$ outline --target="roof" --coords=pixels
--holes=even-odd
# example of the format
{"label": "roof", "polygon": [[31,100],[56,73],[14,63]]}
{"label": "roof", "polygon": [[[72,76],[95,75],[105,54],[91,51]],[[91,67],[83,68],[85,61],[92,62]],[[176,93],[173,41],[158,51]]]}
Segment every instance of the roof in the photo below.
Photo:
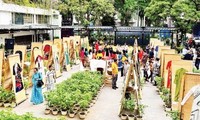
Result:
{"label": "roof", "polygon": [[0,25],[0,30],[49,30],[60,29],[60,27],[56,25]]}

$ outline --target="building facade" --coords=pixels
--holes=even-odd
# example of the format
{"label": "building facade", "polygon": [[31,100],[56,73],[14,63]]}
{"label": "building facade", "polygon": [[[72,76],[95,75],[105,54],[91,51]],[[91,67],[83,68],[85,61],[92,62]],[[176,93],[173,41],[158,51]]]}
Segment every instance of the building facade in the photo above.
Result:
{"label": "building facade", "polygon": [[59,11],[51,9],[47,10],[38,8],[34,8],[12,4],[3,3],[2,0],[0,0],[0,44],[5,44],[6,39],[14,39],[16,44],[30,44],[31,42],[38,41],[47,40],[51,40],[54,38],[52,37],[60,38],[61,34],[60,29],[53,29],[61,27],[61,24],[62,18]]}

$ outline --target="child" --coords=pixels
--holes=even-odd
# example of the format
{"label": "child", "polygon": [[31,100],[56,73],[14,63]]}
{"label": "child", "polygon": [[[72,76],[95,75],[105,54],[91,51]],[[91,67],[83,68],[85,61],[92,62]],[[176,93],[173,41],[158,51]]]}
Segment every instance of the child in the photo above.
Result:
{"label": "child", "polygon": [[155,63],[153,65],[153,79],[155,87],[157,84],[155,80],[155,77],[158,76],[159,76],[159,70],[160,66],[159,62],[159,58],[156,58]]}

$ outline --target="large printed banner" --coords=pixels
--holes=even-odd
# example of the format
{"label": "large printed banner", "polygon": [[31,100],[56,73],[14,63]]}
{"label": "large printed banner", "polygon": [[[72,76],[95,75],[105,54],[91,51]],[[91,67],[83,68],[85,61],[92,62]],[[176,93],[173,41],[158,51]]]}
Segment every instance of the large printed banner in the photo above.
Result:
{"label": "large printed banner", "polygon": [[[27,46],[25,45],[14,45],[14,54],[19,54],[20,60],[20,61],[22,68],[24,68],[24,62],[26,59],[26,52],[27,52],[26,50]],[[23,69],[22,70],[22,75],[23,73]]]}
{"label": "large printed banner", "polygon": [[69,52],[70,60],[72,63],[76,63],[76,56],[75,45],[74,38],[71,36],[69,41],[68,42]]}
{"label": "large printed banner", "polygon": [[21,65],[20,56],[19,54],[15,54],[15,55],[8,56],[9,64],[11,72],[12,85],[15,95],[16,103],[18,104],[25,100],[26,99],[25,88],[24,90],[23,80],[22,69],[23,69]]}
{"label": "large printed banner", "polygon": [[63,46],[62,39],[55,39],[54,42],[54,44],[57,49],[59,60],[59,64],[62,65],[63,63],[64,56],[63,53]]}
{"label": "large printed banner", "polygon": [[60,62],[59,57],[59,51],[57,45],[54,44],[52,47],[53,54],[53,58],[54,66],[56,73],[56,77],[57,77],[61,76],[60,65],[59,60]]}
{"label": "large printed banner", "polygon": [[53,41],[44,41],[43,44],[43,52],[44,66],[48,68],[48,66],[52,64],[53,60],[52,55],[52,49]]}
{"label": "large printed banner", "polygon": [[67,71],[68,71],[72,68],[70,68],[70,63],[69,50],[69,44],[68,44],[70,41],[70,39],[66,37],[64,37],[63,40],[64,54],[64,65]]}

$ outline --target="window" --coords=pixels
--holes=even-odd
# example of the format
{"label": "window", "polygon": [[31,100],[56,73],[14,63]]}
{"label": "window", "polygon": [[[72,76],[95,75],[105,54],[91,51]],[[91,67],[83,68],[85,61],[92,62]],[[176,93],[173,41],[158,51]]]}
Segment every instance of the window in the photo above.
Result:
{"label": "window", "polygon": [[53,15],[54,20],[55,19],[58,19],[58,15]]}
{"label": "window", "polygon": [[20,25],[24,24],[24,20],[23,15],[22,13],[13,13],[12,16],[12,23],[15,24],[22,24]]}
{"label": "window", "polygon": [[12,13],[12,23],[15,24],[19,25],[28,24],[32,24],[33,22],[33,15],[29,14],[17,13]]}
{"label": "window", "polygon": [[37,23],[40,24],[48,24],[49,23],[49,19],[50,17],[46,15],[37,15]]}
{"label": "window", "polygon": [[24,24],[32,24],[33,22],[33,15],[29,14],[25,14],[24,17]]}

